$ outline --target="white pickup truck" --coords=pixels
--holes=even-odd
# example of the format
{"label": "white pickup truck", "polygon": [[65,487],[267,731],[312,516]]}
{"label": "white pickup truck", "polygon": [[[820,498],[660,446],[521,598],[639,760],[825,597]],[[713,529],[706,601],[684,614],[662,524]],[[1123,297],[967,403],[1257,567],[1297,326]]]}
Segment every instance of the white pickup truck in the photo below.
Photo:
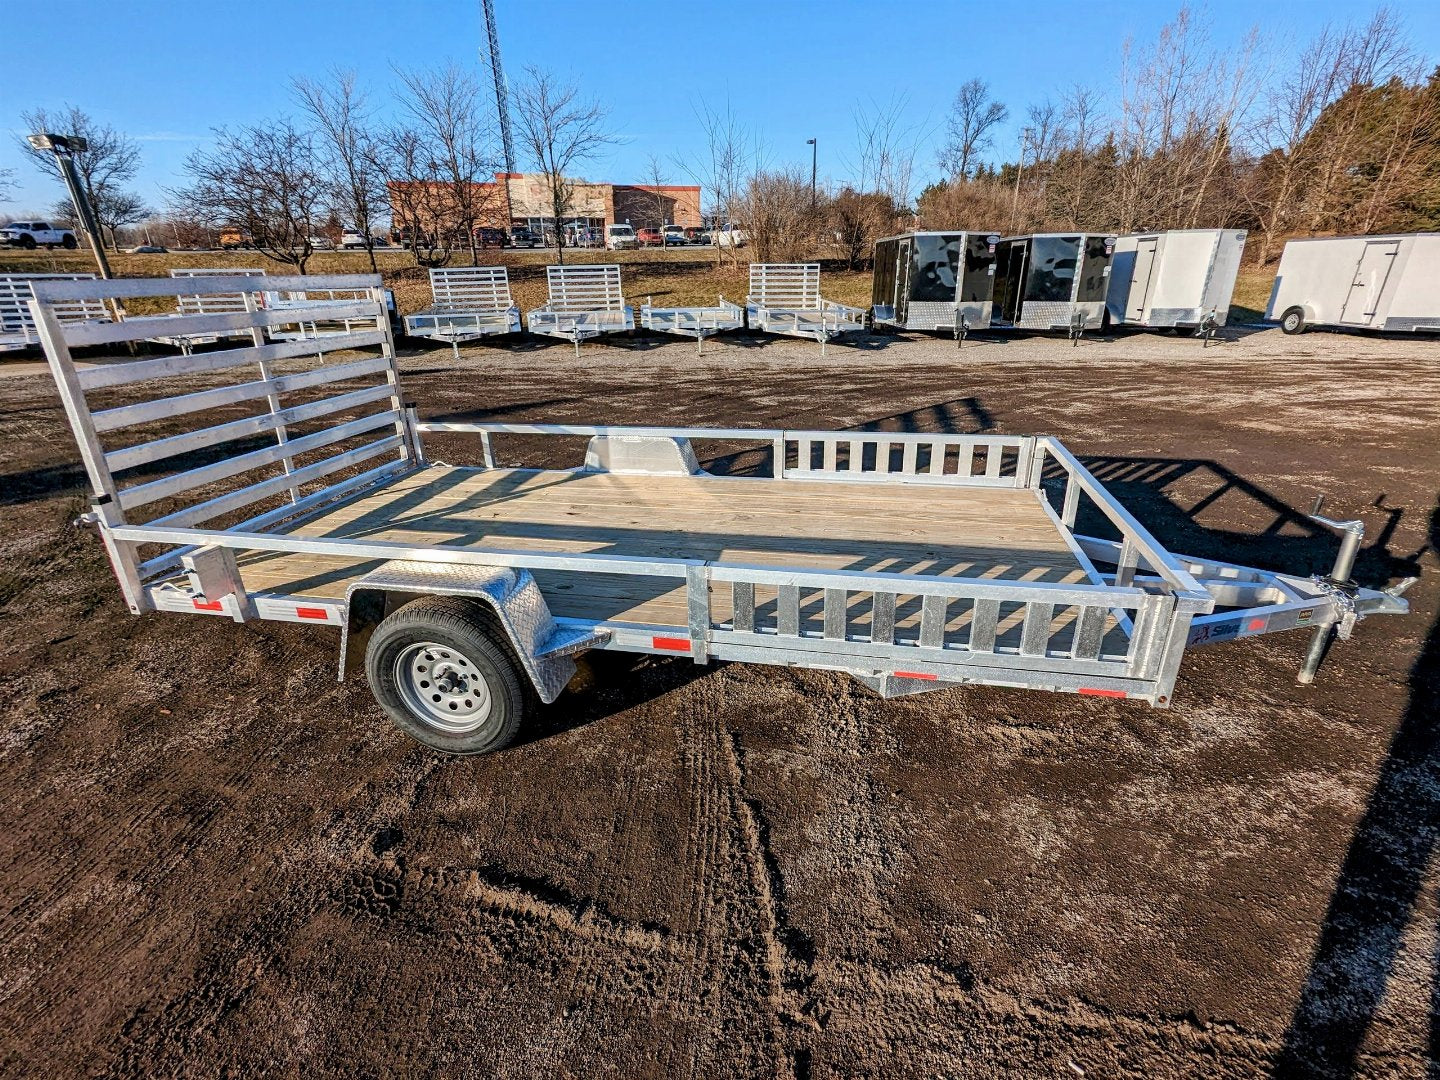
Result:
{"label": "white pickup truck", "polygon": [[79,245],[75,234],[71,229],[55,228],[49,223],[42,221],[15,221],[0,227],[0,246],[9,246],[31,249],[41,246],[53,249],[58,246],[73,250]]}

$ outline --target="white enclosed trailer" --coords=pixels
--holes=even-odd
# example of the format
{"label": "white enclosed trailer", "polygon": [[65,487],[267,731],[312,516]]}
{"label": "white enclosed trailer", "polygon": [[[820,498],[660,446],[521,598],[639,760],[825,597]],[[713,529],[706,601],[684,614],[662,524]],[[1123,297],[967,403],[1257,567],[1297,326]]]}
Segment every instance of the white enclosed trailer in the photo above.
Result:
{"label": "white enclosed trailer", "polygon": [[1194,229],[1131,234],[1117,238],[1113,256],[1105,308],[1111,325],[1147,328],[1193,327],[1198,329],[1225,325],[1247,233],[1232,229]]}
{"label": "white enclosed trailer", "polygon": [[1292,240],[1284,248],[1266,314],[1268,319],[1278,319],[1285,333],[1299,333],[1314,325],[1390,331],[1440,331],[1440,232],[1373,236],[1339,237]]}

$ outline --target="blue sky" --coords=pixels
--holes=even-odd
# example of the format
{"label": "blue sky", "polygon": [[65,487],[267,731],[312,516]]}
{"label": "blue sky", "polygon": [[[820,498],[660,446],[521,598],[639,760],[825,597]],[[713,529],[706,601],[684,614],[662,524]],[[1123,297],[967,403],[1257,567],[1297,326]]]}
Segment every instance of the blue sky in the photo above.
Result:
{"label": "blue sky", "polygon": [[[505,64],[512,83],[533,63],[572,79],[611,108],[611,128],[626,140],[584,171],[589,178],[621,182],[642,179],[648,158],[692,157],[701,147],[693,117],[697,102],[729,103],[743,124],[759,133],[772,164],[809,164],[808,138],[818,137],[821,179],[845,180],[852,157],[856,103],[905,101],[906,122],[921,134],[920,180],[929,179],[945,110],[959,83],[978,75],[1012,111],[992,157],[1011,157],[1025,104],[1079,82],[1114,95],[1124,39],[1148,40],[1175,14],[1179,2],[1039,0],[1018,3],[922,2],[623,0],[609,5],[565,0],[495,0]],[[421,67],[450,59],[474,65],[482,39],[479,0],[185,0],[6,0],[5,26],[24,29],[0,65],[0,168],[14,168],[20,186],[0,213],[44,212],[61,195],[15,148],[21,110],[72,103],[141,140],[145,166],[134,187],[157,205],[182,178],[181,163],[214,126],[252,122],[294,110],[288,81],[295,75],[319,77],[335,66],[355,69],[378,101],[394,82],[392,67]],[[1212,0],[1195,6],[1218,43],[1238,42],[1257,21],[1275,64],[1322,24],[1368,18],[1374,5],[1336,0]],[[1412,0],[1392,4],[1431,63],[1440,62],[1440,2]],[[672,182],[689,182],[679,169],[666,165]]]}

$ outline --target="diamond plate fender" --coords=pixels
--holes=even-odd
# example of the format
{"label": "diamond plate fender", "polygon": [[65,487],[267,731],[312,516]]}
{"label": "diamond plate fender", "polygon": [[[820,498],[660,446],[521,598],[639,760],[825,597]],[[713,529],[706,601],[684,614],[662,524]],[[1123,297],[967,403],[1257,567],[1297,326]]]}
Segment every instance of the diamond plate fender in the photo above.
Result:
{"label": "diamond plate fender", "polygon": [[340,678],[360,666],[369,634],[384,616],[410,600],[429,595],[453,595],[466,597],[491,606],[543,703],[552,703],[576,671],[572,656],[584,643],[567,641],[562,654],[549,648],[557,628],[539,587],[527,569],[399,561],[390,561],[351,584],[347,590],[347,621],[341,637]]}

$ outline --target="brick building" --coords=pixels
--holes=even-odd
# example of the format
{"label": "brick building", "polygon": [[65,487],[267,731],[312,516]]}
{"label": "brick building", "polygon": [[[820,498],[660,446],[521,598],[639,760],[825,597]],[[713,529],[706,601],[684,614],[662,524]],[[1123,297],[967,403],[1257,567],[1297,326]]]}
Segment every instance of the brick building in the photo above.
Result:
{"label": "brick building", "polygon": [[[563,225],[594,229],[603,235],[605,225],[627,222],[638,229],[673,224],[688,227],[701,225],[701,188],[694,185],[621,185],[574,180],[572,205]],[[553,232],[555,226],[549,204],[549,190],[543,175],[530,173],[497,173],[494,181],[476,185],[475,205],[482,208],[478,225],[499,228],[509,224],[529,227],[534,233]],[[423,201],[433,204],[435,200],[417,200],[413,182],[390,181],[391,204],[396,208],[397,227],[405,215],[403,208]],[[509,222],[506,218],[506,193],[509,197]]]}

